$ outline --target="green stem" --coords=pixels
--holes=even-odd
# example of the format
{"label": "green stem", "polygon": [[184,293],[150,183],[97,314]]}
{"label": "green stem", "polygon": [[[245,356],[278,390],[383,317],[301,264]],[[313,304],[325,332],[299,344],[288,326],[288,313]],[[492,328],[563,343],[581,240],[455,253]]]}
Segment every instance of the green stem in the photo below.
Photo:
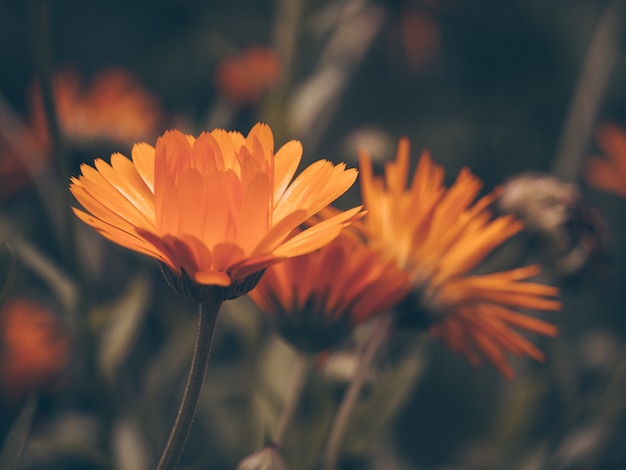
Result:
{"label": "green stem", "polygon": [[327,443],[322,462],[322,468],[325,470],[331,470],[335,469],[340,453],[342,444],[352,415],[358,400],[361,390],[370,371],[372,363],[376,355],[387,336],[391,323],[391,315],[385,315],[377,320],[372,326],[370,335],[364,346],[354,375],[347,391],[342,401],[334,421]]}
{"label": "green stem", "polygon": [[215,303],[205,303],[199,305],[199,316],[197,337],[189,375],[177,416],[164,451],[156,470],[171,470],[175,469],[185,446],[195,414],[210,355],[213,336],[221,302]]}
{"label": "green stem", "polygon": [[579,173],[580,166],[599,107],[607,86],[611,71],[619,55],[624,30],[626,10],[626,3],[621,0],[610,0],[599,20],[589,45],[575,89],[560,140],[559,147],[551,169],[553,174],[567,181],[576,181]]}
{"label": "green stem", "polygon": [[[27,4],[31,22],[34,64],[37,72],[42,98],[42,103],[49,135],[52,155],[56,165],[57,174],[60,181],[66,182],[70,175],[68,158],[63,133],[57,112],[52,85],[53,65],[52,37],[50,29],[50,0],[30,0]],[[59,191],[59,203],[62,210],[50,215],[53,219],[59,218],[61,222],[56,224],[56,228],[59,228],[58,242],[62,252],[71,270],[80,275],[76,268],[77,262],[75,248],[75,239],[70,208],[71,202],[69,190]]]}
{"label": "green stem", "polygon": [[292,372],[292,378],[291,383],[276,429],[273,441],[276,446],[280,448],[287,429],[293,418],[308,376],[312,361],[311,357],[304,353],[297,351],[295,362]]}

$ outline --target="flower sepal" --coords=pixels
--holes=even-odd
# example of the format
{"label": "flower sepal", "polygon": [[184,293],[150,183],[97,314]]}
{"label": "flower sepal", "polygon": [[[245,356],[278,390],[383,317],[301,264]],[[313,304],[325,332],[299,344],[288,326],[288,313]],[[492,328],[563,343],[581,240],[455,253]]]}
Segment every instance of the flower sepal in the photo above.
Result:
{"label": "flower sepal", "polygon": [[209,285],[200,284],[191,279],[183,267],[180,274],[176,273],[163,263],[160,263],[162,272],[168,284],[180,295],[188,299],[198,303],[203,303],[219,304],[227,300],[235,299],[244,295],[255,288],[264,273],[265,269],[255,272],[240,280],[233,280],[229,286]]}

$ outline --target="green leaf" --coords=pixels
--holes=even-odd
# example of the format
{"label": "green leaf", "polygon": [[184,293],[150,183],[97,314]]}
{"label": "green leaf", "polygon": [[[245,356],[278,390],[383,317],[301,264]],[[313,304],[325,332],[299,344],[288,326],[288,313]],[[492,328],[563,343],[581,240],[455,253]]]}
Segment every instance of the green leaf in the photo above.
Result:
{"label": "green leaf", "polygon": [[136,337],[149,304],[151,286],[146,276],[139,275],[131,281],[122,296],[113,303],[99,308],[91,313],[92,327],[98,329],[99,337],[99,344],[98,357],[102,373],[109,381],[113,381],[116,372],[127,356]]}
{"label": "green leaf", "polygon": [[26,240],[18,237],[11,238],[12,247],[15,251],[16,256],[20,261],[21,265],[30,270],[48,284],[51,289],[63,305],[69,311],[75,311],[78,300],[78,292],[77,287],[70,277],[58,266],[46,254]]}
{"label": "green leaf", "polygon": [[10,245],[6,244],[0,250],[0,279],[2,283],[2,287],[0,290],[0,307],[4,304],[11,291],[15,277],[16,271],[16,264],[15,255]]}
{"label": "green leaf", "polygon": [[36,394],[32,393],[24,405],[21,411],[15,421],[6,438],[0,454],[0,470],[13,470],[18,468],[18,464],[22,454],[29,432],[37,401]]}

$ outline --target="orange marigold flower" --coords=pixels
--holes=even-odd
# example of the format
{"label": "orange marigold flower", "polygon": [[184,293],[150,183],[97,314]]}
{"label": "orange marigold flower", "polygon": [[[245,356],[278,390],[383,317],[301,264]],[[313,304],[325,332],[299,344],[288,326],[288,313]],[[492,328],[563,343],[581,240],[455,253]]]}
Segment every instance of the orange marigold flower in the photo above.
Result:
{"label": "orange marigold flower", "polygon": [[0,392],[8,402],[14,403],[25,397],[31,390],[52,391],[60,385],[60,379],[70,360],[69,339],[54,315],[41,305],[27,299],[15,298],[8,301],[0,311]]}
{"label": "orange marigold flower", "polygon": [[[76,70],[69,68],[56,71],[52,78],[52,88],[60,130],[69,142],[79,146],[96,142],[107,141],[124,144],[130,144],[139,140],[153,139],[162,116],[157,100],[146,92],[134,77],[122,69],[111,69],[100,73],[88,87],[83,86]],[[40,88],[33,85],[30,97],[29,121],[18,129],[5,119],[0,125],[0,201],[30,183],[31,177],[49,163],[51,156],[51,143]],[[25,167],[24,160],[28,161],[29,172]]]}
{"label": "orange marigold flower", "polygon": [[621,196],[626,198],[626,130],[622,129],[617,126],[611,124],[607,124],[599,128],[597,135],[597,143],[605,156],[595,156],[588,159],[583,169],[583,177],[589,184],[595,187]]}
{"label": "orange marigold flower", "polygon": [[[89,86],[84,86],[77,71],[71,68],[65,68],[55,72],[52,78],[53,95],[60,128],[68,140],[78,144],[100,140],[108,140],[119,143],[128,144],[144,139],[152,139],[155,135],[155,130],[162,118],[157,100],[143,88],[136,78],[123,69],[108,69],[97,75]],[[34,134],[42,140],[48,140],[48,132],[40,88],[34,87],[31,96],[31,122]]]}
{"label": "orange marigold flower", "polygon": [[81,166],[82,176],[72,179],[70,190],[89,213],[74,208],[77,216],[112,241],[129,249],[154,257],[174,273],[190,279],[193,285],[231,286],[283,259],[310,252],[330,242],[362,209],[357,207],[315,225],[300,233],[294,233],[294,229],[344,193],[356,179],[357,171],[322,159],[313,163],[292,181],[302,155],[302,147],[299,141],[290,141],[274,153],[274,138],[269,126],[259,123],[246,136],[218,129],[195,138],[176,131],[168,131],[157,140],[156,148],[142,142],[132,148],[132,161],[119,153],[112,154],[110,165],[100,159],[95,159],[95,169],[86,165]]}
{"label": "orange marigold flower", "polygon": [[408,294],[411,288],[407,274],[390,261],[382,261],[380,253],[372,250],[362,239],[344,232],[329,244],[317,251],[276,264],[269,268],[257,286],[249,295],[258,306],[272,321],[282,336],[297,348],[311,352],[318,352],[336,345],[348,337],[357,325],[377,315],[386,313]]}
{"label": "orange marigold flower", "polygon": [[279,81],[282,71],[282,66],[279,56],[273,49],[258,45],[246,49],[234,56],[223,60],[217,65],[215,76],[215,85],[218,92],[223,98],[235,105],[243,106],[253,104],[259,101],[265,91]]}
{"label": "orange marigold flower", "polygon": [[370,157],[365,152],[360,155],[361,181],[363,200],[368,212],[363,222],[371,245],[383,251],[388,259],[392,259],[411,275],[416,301],[409,313],[414,316],[409,322],[418,323],[416,307],[427,314],[431,335],[441,337],[452,351],[463,353],[473,366],[478,366],[484,356],[505,378],[513,378],[514,372],[507,360],[506,353],[529,356],[539,361],[544,361],[544,354],[515,330],[520,330],[550,336],[556,335],[558,329],[551,324],[519,313],[514,309],[559,310],[562,304],[552,298],[558,294],[558,288],[530,282],[521,282],[537,274],[540,268],[536,265],[485,275],[470,274],[493,250],[522,229],[522,223],[510,215],[494,218],[487,208],[499,194],[497,190],[476,200],[483,183],[467,169],[463,169],[452,186],[448,189],[443,185],[444,169],[433,163],[429,154],[424,152],[417,166],[411,184],[407,187],[410,159],[410,144],[406,138],[399,142],[396,160],[386,164],[384,179],[374,176]]}

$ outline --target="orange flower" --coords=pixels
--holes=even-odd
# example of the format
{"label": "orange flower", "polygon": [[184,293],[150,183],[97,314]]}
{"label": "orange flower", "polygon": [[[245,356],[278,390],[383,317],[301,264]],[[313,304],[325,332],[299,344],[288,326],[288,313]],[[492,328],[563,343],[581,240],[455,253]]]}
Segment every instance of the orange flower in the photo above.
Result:
{"label": "orange flower", "polygon": [[[80,144],[104,139],[123,144],[129,144],[138,140],[153,138],[158,124],[162,117],[156,99],[146,92],[134,76],[122,69],[110,69],[98,74],[88,88],[84,86],[77,71],[70,68],[58,70],[53,76],[52,84],[56,110],[61,130],[69,141]],[[31,121],[34,134],[42,140],[48,140],[47,127],[40,87],[34,87],[31,96]]]}
{"label": "orange flower", "polygon": [[406,62],[411,72],[416,73],[426,68],[434,62],[440,54],[441,44],[441,35],[439,22],[433,15],[422,10],[412,7],[407,7],[403,9],[400,19],[398,29],[402,37]]}
{"label": "orange flower", "polygon": [[[60,130],[70,143],[80,145],[106,140],[122,144],[129,144],[138,140],[151,139],[155,136],[156,128],[162,117],[156,100],[144,90],[134,77],[124,70],[114,69],[101,72],[87,88],[82,85],[77,70],[67,68],[57,71],[52,78],[53,94]],[[51,143],[40,88],[33,85],[30,98],[30,121],[17,131],[10,123],[0,127],[0,201],[30,182],[31,176],[22,162],[28,159],[31,173],[41,170],[51,159]]]}
{"label": "orange flower", "polygon": [[[409,141],[403,138],[399,144],[396,161],[387,163],[384,178],[374,177],[370,157],[363,152],[360,156],[361,178],[363,201],[368,211],[363,223],[371,245],[383,251],[388,259],[392,259],[410,274],[417,300],[410,314],[417,315],[416,308],[428,314],[431,335],[442,338],[452,351],[463,353],[472,365],[479,366],[483,355],[506,379],[515,376],[505,354],[528,355],[539,361],[544,361],[544,355],[515,329],[551,336],[557,333],[556,326],[519,313],[514,309],[559,310],[562,304],[551,298],[559,293],[557,288],[524,281],[540,272],[536,265],[485,275],[469,275],[493,250],[522,229],[522,223],[510,215],[494,218],[487,208],[499,194],[495,191],[475,201],[482,184],[468,169],[463,169],[450,189],[443,185],[444,169],[433,163],[428,153],[422,154],[411,183],[407,188],[410,153]],[[418,324],[418,318],[409,320]]]}
{"label": "orange flower", "polygon": [[289,141],[274,154],[274,142],[271,128],[259,122],[245,138],[241,133],[215,130],[195,138],[176,131],[167,132],[157,140],[156,148],[144,143],[136,144],[132,150],[132,161],[117,152],[111,156],[111,166],[98,158],[94,168],[83,164],[81,177],[72,179],[70,190],[89,213],[74,208],[76,215],[112,241],[129,249],[154,257],[177,275],[185,274],[197,285],[230,286],[280,260],[310,252],[330,242],[360,211],[360,206],[319,223],[300,233],[292,233],[296,227],[336,199],[352,185],[357,175],[356,170],[322,160],[313,163],[291,182],[302,155],[302,145],[297,141]]}
{"label": "orange flower", "polygon": [[267,47],[258,45],[246,49],[234,56],[220,62],[217,66],[215,74],[215,85],[219,94],[234,105],[242,106],[254,104],[259,101],[265,91],[279,81],[282,70],[280,59],[275,51]]}
{"label": "orange flower", "polygon": [[361,239],[344,232],[329,244],[317,251],[279,263],[269,268],[257,286],[249,295],[258,306],[273,322],[284,338],[298,348],[306,351],[317,352],[335,346],[349,335],[356,325],[377,315],[386,313],[410,291],[407,274],[391,262],[382,262],[380,253],[370,249]]}
{"label": "orange flower", "polygon": [[606,124],[600,128],[597,134],[597,141],[598,145],[603,152],[605,156],[595,156],[590,158],[586,163],[583,170],[583,176],[590,185],[626,198],[626,130],[620,128],[614,125]]}
{"label": "orange flower", "polygon": [[40,305],[27,299],[14,298],[8,301],[0,311],[0,391],[7,401],[14,403],[25,397],[32,390],[51,391],[59,386],[59,381],[70,360],[69,339],[52,313]]}

